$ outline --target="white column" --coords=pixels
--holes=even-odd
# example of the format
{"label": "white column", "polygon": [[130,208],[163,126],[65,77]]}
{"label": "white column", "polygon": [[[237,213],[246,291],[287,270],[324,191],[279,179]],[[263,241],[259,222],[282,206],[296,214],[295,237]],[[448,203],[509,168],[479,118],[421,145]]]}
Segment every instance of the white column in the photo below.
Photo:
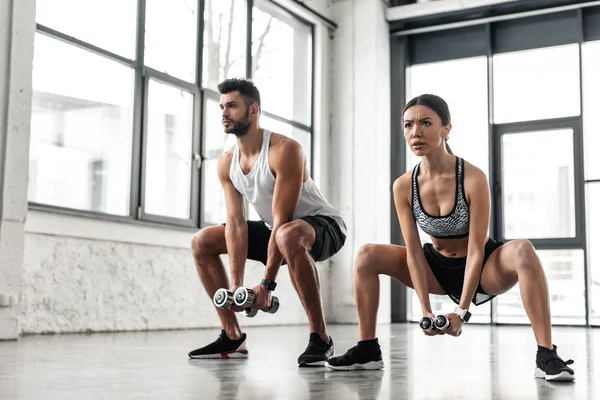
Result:
{"label": "white column", "polygon": [[27,211],[27,193],[32,84],[32,64],[35,27],[35,0],[2,0],[0,4],[0,339],[16,339],[19,335],[18,323],[20,287],[23,267],[24,227]]}
{"label": "white column", "polygon": [[[386,8],[385,2],[368,0],[350,0],[333,3],[335,19],[339,26],[333,42],[334,62],[332,77],[333,83],[331,160],[332,190],[339,194],[339,203],[348,225],[349,232],[345,247],[332,261],[331,272],[331,320],[338,322],[357,322],[353,288],[353,271],[356,254],[361,246],[368,243],[390,243],[390,108],[389,29],[385,18]],[[390,289],[389,278],[382,276],[378,322],[390,322]]]}

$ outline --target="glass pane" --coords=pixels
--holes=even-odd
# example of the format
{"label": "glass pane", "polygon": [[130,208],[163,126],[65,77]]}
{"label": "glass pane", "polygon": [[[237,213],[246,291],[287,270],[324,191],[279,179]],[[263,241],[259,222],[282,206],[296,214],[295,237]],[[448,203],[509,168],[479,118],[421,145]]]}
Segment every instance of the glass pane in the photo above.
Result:
{"label": "glass pane", "polygon": [[222,112],[220,108],[219,102],[210,98],[206,98],[206,116],[205,120],[206,128],[204,138],[203,154],[205,158],[212,159],[216,159],[227,150],[236,144],[236,138],[234,134],[229,134],[225,133],[222,123]]}
{"label": "glass pane", "polygon": [[[486,57],[473,58],[418,65],[409,68],[407,82],[407,100],[425,93],[431,93],[442,97],[447,103],[451,112],[453,129],[450,134],[450,139],[448,143],[454,153],[478,167],[487,175],[489,170],[488,129],[488,116],[487,61]],[[407,169],[411,169],[419,160],[407,145]]]}
{"label": "glass pane", "polygon": [[585,175],[586,179],[600,179],[600,158],[596,155],[600,145],[600,130],[596,119],[600,105],[600,42],[594,42],[592,43],[586,43],[582,46],[583,74],[583,116]]}
{"label": "glass pane", "polygon": [[252,77],[261,94],[262,108],[287,119],[310,125],[311,112],[312,38],[311,27],[290,16],[277,7],[263,3],[253,9],[253,42],[252,46],[253,62]]}
{"label": "glass pane", "polygon": [[[504,237],[509,239],[524,238],[542,238],[575,237],[574,173],[573,150],[573,133],[571,129],[541,131],[502,135],[502,193],[503,199]],[[531,149],[536,149],[536,156],[532,157]]]}
{"label": "glass pane", "polygon": [[76,47],[36,33],[33,66],[33,91],[31,125],[29,201],[63,207],[123,215],[129,215],[129,203],[132,143],[132,120],[134,71],[125,66]]}
{"label": "glass pane", "polygon": [[580,114],[579,68],[579,53],[578,44],[494,55],[493,57],[494,115],[494,123],[503,123],[575,116]]}
{"label": "glass pane", "polygon": [[[457,306],[447,295],[430,295],[430,303],[432,308],[432,312],[436,315],[444,314],[445,315],[453,312]],[[469,323],[489,323],[491,320],[491,302],[487,303],[477,307],[471,305],[470,310],[472,316]],[[412,289],[408,289],[407,293],[409,298],[409,308],[412,321],[418,322],[422,317],[421,305],[418,297],[416,291]]]}
{"label": "glass pane", "polygon": [[[540,259],[547,278],[549,291],[552,320],[552,324],[585,324],[585,295],[584,272],[584,250],[575,250],[538,250],[537,253]],[[498,322],[505,323],[529,323],[521,299],[518,283],[508,292],[496,298]]]}
{"label": "glass pane", "polygon": [[115,0],[93,1],[71,0],[36,0],[36,22],[109,51],[131,59],[135,58],[137,19],[137,0]]}
{"label": "glass pane", "polygon": [[202,203],[204,215],[203,218],[206,224],[212,225],[226,222],[226,207],[223,189],[218,177],[217,168],[218,159],[204,160],[202,171],[203,175],[203,180]]}
{"label": "glass pane", "polygon": [[145,170],[145,213],[186,219],[190,218],[192,141],[193,113],[193,94],[155,81],[150,79],[148,91],[148,107]]}
{"label": "glass pane", "polygon": [[246,76],[246,45],[247,35],[246,31],[247,21],[247,6],[245,0],[205,0],[204,21],[203,67],[202,72],[202,81],[204,86],[215,89],[220,82],[227,78]]}
{"label": "glass pane", "polygon": [[600,209],[597,204],[600,204],[600,183],[590,183],[586,185],[587,201],[586,214],[587,212],[587,234],[588,232],[587,245],[588,269],[590,273],[591,303],[590,307],[593,324],[600,325]]}
{"label": "glass pane", "polygon": [[195,82],[197,51],[197,31],[198,19],[197,0],[147,0],[146,5],[146,22],[144,64],[152,68],[189,82]]}
{"label": "glass pane", "polygon": [[260,115],[260,126],[274,132],[290,137],[299,142],[303,149],[307,165],[310,172],[311,158],[311,143],[312,137],[311,133],[294,127],[293,126],[268,117],[265,115]]}

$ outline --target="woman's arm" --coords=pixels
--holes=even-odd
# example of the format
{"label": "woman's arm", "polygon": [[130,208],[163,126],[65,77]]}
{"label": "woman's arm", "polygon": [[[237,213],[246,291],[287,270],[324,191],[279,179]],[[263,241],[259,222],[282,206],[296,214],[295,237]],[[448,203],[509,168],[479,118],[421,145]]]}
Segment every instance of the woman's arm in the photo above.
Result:
{"label": "woman's arm", "polygon": [[459,305],[461,309],[468,310],[480,280],[485,246],[488,236],[490,213],[490,194],[487,179],[484,173],[475,166],[465,163],[465,181],[464,188],[467,199],[470,205],[470,221],[468,247],[463,288]]}
{"label": "woman's arm", "polygon": [[412,176],[410,172],[395,180],[393,187],[394,199],[396,209],[407,251],[407,264],[413,285],[421,304],[423,316],[433,316],[430,303],[428,283],[426,269],[428,266],[424,254],[416,223],[414,218],[410,201],[412,197]]}

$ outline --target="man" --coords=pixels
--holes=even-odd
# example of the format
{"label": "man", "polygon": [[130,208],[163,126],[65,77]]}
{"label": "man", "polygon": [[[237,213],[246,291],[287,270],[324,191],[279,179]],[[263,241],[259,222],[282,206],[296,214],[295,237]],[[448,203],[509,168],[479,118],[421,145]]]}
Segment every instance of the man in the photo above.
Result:
{"label": "man", "polygon": [[[340,212],[333,208],[321,194],[309,174],[301,146],[291,138],[259,128],[260,93],[251,81],[240,79],[228,79],[218,85],[224,132],[237,136],[237,144],[221,156],[218,162],[218,176],[224,189],[228,221],[224,225],[205,228],[194,235],[192,243],[193,254],[201,281],[211,299],[218,289],[227,287],[233,292],[242,285],[246,259],[260,261],[266,266],[262,283],[252,288],[256,296],[252,307],[265,311],[270,308],[277,275],[282,263],[287,263],[291,279],[309,319],[311,333],[308,346],[298,360],[299,366],[322,366],[334,352],[333,341],[327,333],[322,308],[318,275],[315,262],[326,260],[338,252],[345,242],[347,230]],[[233,311],[242,311],[239,306],[227,310],[216,308],[222,324],[221,334],[216,341],[189,353],[190,358],[247,358],[246,334],[242,332]],[[246,221],[244,213],[244,200],[252,204],[262,221]],[[232,282],[229,286],[225,269],[219,257],[226,252],[229,256]]]}

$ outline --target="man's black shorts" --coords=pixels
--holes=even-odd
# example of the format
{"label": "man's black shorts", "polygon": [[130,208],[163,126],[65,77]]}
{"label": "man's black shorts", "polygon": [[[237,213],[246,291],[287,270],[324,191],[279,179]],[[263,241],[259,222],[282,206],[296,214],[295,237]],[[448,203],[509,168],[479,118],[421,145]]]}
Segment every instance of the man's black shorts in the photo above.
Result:
{"label": "man's black shorts", "polygon": [[[345,243],[346,237],[342,232],[338,224],[333,218],[326,216],[308,216],[299,218],[309,223],[314,229],[316,233],[316,237],[315,242],[309,253],[315,261],[324,261],[328,259],[338,252]],[[252,260],[259,261],[266,265],[267,261],[268,245],[272,231],[267,226],[263,221],[247,221],[248,225],[248,251],[247,258]],[[282,264],[287,264],[285,258]]]}

